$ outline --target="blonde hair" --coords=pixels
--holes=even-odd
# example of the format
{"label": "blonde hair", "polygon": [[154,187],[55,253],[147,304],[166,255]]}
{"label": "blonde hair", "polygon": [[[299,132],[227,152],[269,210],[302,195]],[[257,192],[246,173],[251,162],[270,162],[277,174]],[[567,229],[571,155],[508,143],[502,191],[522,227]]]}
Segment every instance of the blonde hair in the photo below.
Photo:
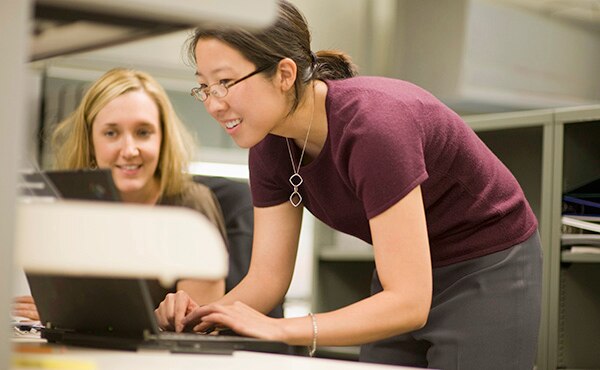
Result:
{"label": "blonde hair", "polygon": [[162,134],[162,140],[158,165],[155,175],[160,181],[160,196],[171,196],[182,192],[188,182],[190,176],[186,172],[193,153],[194,143],[189,133],[177,116],[166,93],[160,84],[152,77],[146,73],[135,70],[120,68],[116,68],[108,71],[89,88],[76,110],[66,119],[59,124],[53,134],[52,140],[55,156],[55,168],[60,169],[77,169],[92,168],[95,164],[93,143],[91,136],[93,123],[98,113],[112,100],[128,92],[141,90],[147,93],[155,102],[159,111]]}

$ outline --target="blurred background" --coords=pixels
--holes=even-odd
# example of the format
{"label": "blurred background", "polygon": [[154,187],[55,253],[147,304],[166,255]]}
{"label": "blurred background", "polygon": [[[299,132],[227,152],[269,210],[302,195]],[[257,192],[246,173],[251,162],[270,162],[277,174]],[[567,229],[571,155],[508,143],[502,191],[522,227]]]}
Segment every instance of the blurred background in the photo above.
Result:
{"label": "blurred background", "polygon": [[[600,103],[600,0],[292,0],[305,14],[313,34],[312,50],[340,49],[351,55],[362,75],[377,75],[403,79],[424,87],[461,115],[468,117],[479,114],[586,106]],[[81,21],[81,15],[54,11],[50,8],[38,7],[35,22],[28,24],[31,40],[24,93],[26,98],[25,152],[22,167],[33,163],[48,169],[52,164],[47,141],[56,123],[65,118],[76,106],[91,82],[112,67],[131,67],[149,72],[166,88],[177,112],[198,141],[197,155],[190,169],[191,173],[226,177],[247,182],[247,151],[238,148],[188,92],[195,86],[194,69],[187,61],[183,46],[190,30],[153,30],[151,38],[126,21],[112,19],[110,27],[101,21]],[[316,264],[325,261],[337,269],[352,270],[354,280],[336,282],[337,275],[321,268],[321,282],[346,285],[343,300],[353,300],[353,283],[371,274],[372,264],[369,247],[355,239],[326,230],[307,213],[293,282],[286,298],[286,316],[305,315],[309,310],[322,307],[322,300],[341,302],[337,297],[315,296]],[[16,294],[27,292],[27,286],[20,275],[15,277]],[[344,255],[336,254],[336,248],[315,252],[318,245],[344,246]],[[540,165],[536,162],[540,179],[536,186],[545,181]],[[516,137],[525,141],[529,136],[520,133]],[[536,149],[540,158],[546,149]],[[140,40],[121,43],[123,39]],[[7,67],[3,58],[0,67]],[[532,136],[541,141],[537,132]],[[38,5],[50,2],[39,0]],[[505,140],[498,147],[506,147]]]}

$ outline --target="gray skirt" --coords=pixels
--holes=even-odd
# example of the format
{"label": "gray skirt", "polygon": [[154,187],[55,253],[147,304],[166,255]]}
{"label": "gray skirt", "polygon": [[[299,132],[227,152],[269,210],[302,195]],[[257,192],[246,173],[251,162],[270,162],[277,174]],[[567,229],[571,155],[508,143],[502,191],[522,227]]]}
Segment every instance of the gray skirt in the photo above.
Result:
{"label": "gray skirt", "polygon": [[[466,370],[520,369],[532,370],[536,357],[541,308],[541,288],[542,260],[539,233],[535,232],[527,241],[503,251],[451,265],[433,269],[433,298],[427,324],[419,330],[361,346],[360,361],[451,370],[455,369]],[[375,270],[371,286],[371,294],[383,290]]]}

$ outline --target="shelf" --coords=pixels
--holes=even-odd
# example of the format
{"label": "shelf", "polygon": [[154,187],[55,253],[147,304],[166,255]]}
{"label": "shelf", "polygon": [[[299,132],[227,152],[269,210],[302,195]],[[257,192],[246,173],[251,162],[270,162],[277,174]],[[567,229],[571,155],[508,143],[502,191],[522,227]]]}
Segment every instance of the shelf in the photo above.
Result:
{"label": "shelf", "polygon": [[576,263],[600,263],[600,253],[573,253],[567,250],[561,252],[561,262]]}
{"label": "shelf", "polygon": [[[553,231],[552,245],[550,282],[551,290],[550,305],[551,309],[549,337],[549,369],[562,368],[574,369],[583,368],[596,369],[600,368],[600,359],[597,354],[600,353],[600,321],[594,319],[600,316],[600,286],[596,283],[600,277],[600,270],[598,266],[600,255],[593,253],[573,253],[569,250],[562,250],[564,227],[562,200],[564,195],[600,177],[600,107],[582,107],[556,110],[555,115],[553,174]],[[585,246],[587,242],[583,241],[576,246]]]}

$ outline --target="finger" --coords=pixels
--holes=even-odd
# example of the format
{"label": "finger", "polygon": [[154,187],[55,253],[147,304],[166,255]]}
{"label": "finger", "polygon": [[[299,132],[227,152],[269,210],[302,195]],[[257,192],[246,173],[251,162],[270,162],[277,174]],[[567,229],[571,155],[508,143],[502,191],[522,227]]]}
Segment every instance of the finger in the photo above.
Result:
{"label": "finger", "polygon": [[190,298],[190,300],[189,300],[185,314],[186,315],[188,314],[197,308],[200,307],[195,301]]}
{"label": "finger", "polygon": [[191,301],[190,297],[183,291],[178,291],[176,294],[174,308],[174,325],[176,332],[182,332],[185,326],[182,322],[183,319],[186,315],[188,311],[188,307]]}
{"label": "finger", "polygon": [[38,321],[39,321],[39,315],[37,311],[38,310],[25,308],[15,309],[15,307],[12,311],[12,315],[14,316],[18,316],[26,318],[31,320]]}
{"label": "finger", "polygon": [[34,304],[36,304],[35,303],[32,296],[18,296],[13,299],[13,300],[15,303]]}
{"label": "finger", "polygon": [[154,311],[157,322],[157,324],[161,330],[171,330],[170,326],[169,328],[169,323],[165,315],[161,306],[160,306]]}
{"label": "finger", "polygon": [[159,305],[159,306],[155,311],[155,313],[159,327],[164,330],[174,330],[174,326],[172,324],[172,320],[174,300],[174,294],[169,293],[165,298]]}
{"label": "finger", "polygon": [[162,311],[160,306],[154,310],[154,312],[158,327],[163,330],[168,330],[168,322],[165,321]]}
{"label": "finger", "polygon": [[219,309],[220,305],[214,304],[199,306],[187,313],[183,319],[182,317],[181,323],[185,326],[193,327],[197,325],[202,321],[202,317],[209,313]]}
{"label": "finger", "polygon": [[236,322],[233,320],[228,315],[224,313],[217,312],[206,315],[202,318],[202,322],[192,328],[194,332],[210,333],[214,331],[224,330],[232,328],[230,324]]}
{"label": "finger", "polygon": [[192,331],[198,333],[206,335],[218,335],[218,332],[216,327],[214,326],[208,326],[208,328],[200,331],[196,331],[195,328],[192,328]]}
{"label": "finger", "polygon": [[200,322],[200,323],[192,327],[192,331],[198,333],[207,334],[211,334],[215,332],[215,327],[212,323],[206,322]]}
{"label": "finger", "polygon": [[13,303],[12,306],[13,308],[20,309],[32,310],[36,310],[36,306],[34,304],[26,303]]}
{"label": "finger", "polygon": [[37,307],[33,304],[29,303],[13,303],[11,309],[13,316],[20,316],[25,317],[29,319],[35,320],[39,320],[39,315],[37,311]]}

